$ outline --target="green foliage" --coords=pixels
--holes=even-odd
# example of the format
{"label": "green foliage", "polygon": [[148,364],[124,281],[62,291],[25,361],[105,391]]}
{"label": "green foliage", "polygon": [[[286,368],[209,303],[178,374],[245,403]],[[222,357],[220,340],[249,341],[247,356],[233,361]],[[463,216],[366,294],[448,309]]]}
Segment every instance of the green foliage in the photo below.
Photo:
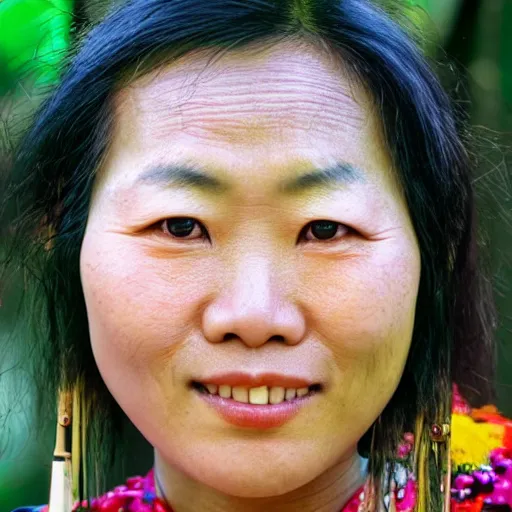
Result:
{"label": "green foliage", "polygon": [[48,85],[56,82],[59,77],[60,63],[69,45],[73,0],[3,0],[0,4],[0,57],[3,62],[2,68],[4,79],[18,79],[34,72],[36,78],[35,85]]}
{"label": "green foliage", "polygon": [[501,75],[502,79],[501,88],[505,100],[508,105],[512,105],[512,60],[511,56],[512,46],[512,32],[510,28],[512,25],[512,2],[505,2],[503,5],[503,15],[501,19],[502,26],[501,31],[501,35],[502,39],[501,44],[500,60],[499,64],[501,69]]}

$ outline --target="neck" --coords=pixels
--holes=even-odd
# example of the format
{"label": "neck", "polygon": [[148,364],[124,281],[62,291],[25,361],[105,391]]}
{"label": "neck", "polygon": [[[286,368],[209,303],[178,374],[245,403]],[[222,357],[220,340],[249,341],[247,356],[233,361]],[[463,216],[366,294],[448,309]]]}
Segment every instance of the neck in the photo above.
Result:
{"label": "neck", "polygon": [[255,512],[263,510],[267,512],[295,512],[299,510],[303,512],[340,512],[343,507],[364,483],[366,478],[367,461],[359,456],[356,451],[306,484],[290,492],[276,496],[268,497],[249,498],[227,495],[201,482],[194,480],[173,466],[167,463],[155,449],[155,479],[157,495],[169,504],[174,512]]}

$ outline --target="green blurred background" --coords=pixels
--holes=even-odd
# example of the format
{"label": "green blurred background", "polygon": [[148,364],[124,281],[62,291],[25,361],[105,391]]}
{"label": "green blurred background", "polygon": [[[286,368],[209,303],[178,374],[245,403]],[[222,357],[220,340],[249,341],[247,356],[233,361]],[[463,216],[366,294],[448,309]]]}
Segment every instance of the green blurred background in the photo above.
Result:
{"label": "green blurred background", "polygon": [[[445,62],[447,56],[452,64],[444,64],[440,69],[446,84],[458,94],[480,136],[475,150],[482,156],[479,174],[475,179],[481,211],[481,221],[486,231],[500,317],[499,331],[498,406],[504,414],[512,418],[512,329],[510,284],[512,280],[512,244],[510,168],[510,149],[512,125],[512,0],[408,0],[410,17],[424,29],[427,36],[426,50],[436,61]],[[0,161],[0,172],[7,167],[10,148],[29,121],[31,114],[53,85],[58,82],[62,62],[70,45],[92,23],[98,21],[117,0],[0,0]],[[19,347],[19,352],[2,350],[12,329],[17,307],[16,289],[4,294],[4,302],[0,310],[0,512],[5,512],[24,504],[47,503],[54,438],[55,417],[49,417],[45,425],[34,424],[32,406],[37,393],[27,368],[23,365],[26,355],[22,329],[18,332],[19,341],[8,345]],[[119,483],[127,476],[146,472],[152,464],[152,449],[128,423],[126,443],[127,463],[116,468],[111,475],[111,486]]]}

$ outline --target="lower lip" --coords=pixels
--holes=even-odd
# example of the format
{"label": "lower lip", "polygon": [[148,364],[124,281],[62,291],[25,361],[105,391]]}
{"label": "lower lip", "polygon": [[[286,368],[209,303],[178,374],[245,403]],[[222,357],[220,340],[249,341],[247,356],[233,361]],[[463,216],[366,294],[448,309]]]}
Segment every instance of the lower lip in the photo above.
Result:
{"label": "lower lip", "polygon": [[223,398],[218,395],[213,395],[204,393],[194,390],[195,393],[218,413],[222,416],[225,421],[238,427],[262,429],[268,429],[282,426],[296,416],[302,408],[309,404],[315,397],[316,393],[311,394],[278,404],[258,405],[237,402],[231,399]]}

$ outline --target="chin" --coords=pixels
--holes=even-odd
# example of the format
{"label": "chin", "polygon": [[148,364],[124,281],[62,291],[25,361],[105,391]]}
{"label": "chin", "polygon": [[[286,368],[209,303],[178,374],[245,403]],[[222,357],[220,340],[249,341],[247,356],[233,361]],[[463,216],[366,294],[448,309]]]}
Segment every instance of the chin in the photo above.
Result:
{"label": "chin", "polygon": [[203,483],[225,494],[242,498],[268,498],[282,495],[293,491],[310,481],[313,477],[308,478],[304,481],[305,475],[301,475],[302,478],[284,471],[282,468],[281,472],[271,471],[267,471],[262,474],[256,475],[254,469],[249,469],[240,474],[238,469],[226,472],[216,472],[215,476],[212,480],[211,473],[209,479],[203,480]]}

